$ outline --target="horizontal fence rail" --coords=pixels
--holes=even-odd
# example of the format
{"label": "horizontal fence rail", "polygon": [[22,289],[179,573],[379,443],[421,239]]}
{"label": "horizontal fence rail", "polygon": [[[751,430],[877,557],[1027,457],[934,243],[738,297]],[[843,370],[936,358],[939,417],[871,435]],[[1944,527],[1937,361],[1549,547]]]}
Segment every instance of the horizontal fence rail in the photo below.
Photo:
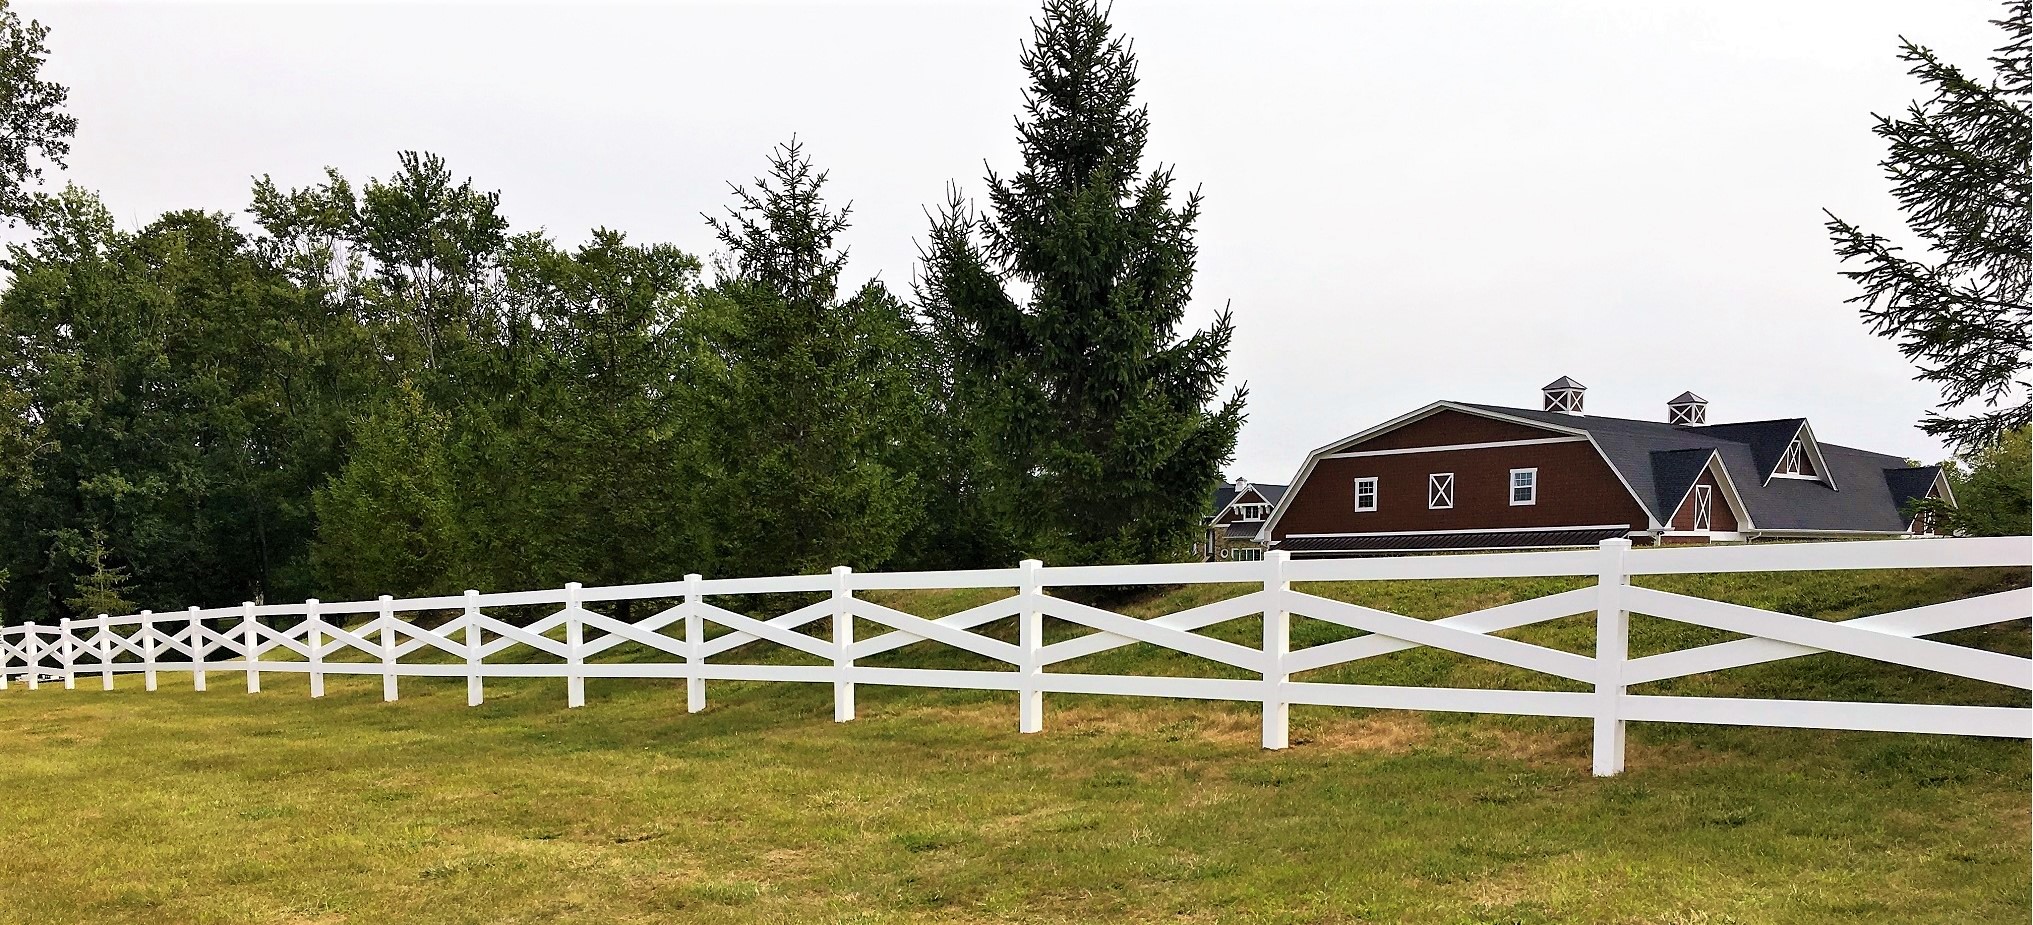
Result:
{"label": "horizontal fence rail", "polygon": [[[1261,703],[1264,748],[1287,747],[1291,704],[1575,717],[1594,720],[1593,771],[1607,777],[1623,770],[1627,722],[1674,722],[2033,738],[2033,710],[2019,707],[1752,699],[1632,694],[1631,686],[1823,653],[1837,653],[2033,691],[2033,660],[1922,637],[2030,618],[2033,590],[2020,589],[1836,622],[1632,586],[1633,575],[2033,565],[2033,537],[1632,549],[1627,540],[1607,540],[1594,550],[1296,561],[1277,551],[1258,561],[1049,568],[1031,559],[1015,569],[814,575],[683,581],[406,599],[258,604],[0,627],[0,686],[62,684],[96,673],[107,690],[119,674],[142,674],[145,689],[157,690],[161,671],[190,672],[195,690],[206,690],[209,672],[242,673],[247,691],[259,693],[264,672],[306,674],[312,697],[323,697],[326,675],[380,676],[385,700],[396,701],[401,677],[465,678],[469,705],[481,704],[489,678],[564,678],[569,708],[583,706],[588,678],[684,679],[688,711],[704,710],[710,679],[833,684],[835,720],[853,720],[857,684],[1009,691],[1017,693],[1020,732],[1042,732],[1046,693],[1067,693],[1228,700]],[[1550,577],[1593,578],[1585,587],[1435,620],[1418,619],[1296,590],[1294,582]],[[1407,687],[1293,680],[1295,675],[1426,646],[1565,680],[1581,692]],[[1053,588],[1246,583],[1251,591],[1163,616],[1139,619],[1049,593]],[[1167,677],[1048,671],[1049,666],[1143,643],[1226,665],[1244,677]],[[1633,659],[1628,642],[1631,613],[1705,627],[1744,638]],[[1008,596],[933,620],[857,596],[862,591],[1008,588]],[[1506,638],[1500,632],[1578,615],[1594,615],[1595,654],[1583,655]],[[938,669],[868,665],[865,661],[922,642],[983,656],[992,668]],[[762,620],[723,606],[730,597],[817,594],[813,602]],[[1290,630],[1293,615],[1336,624],[1360,635],[1293,650]],[[1262,643],[1245,646],[1197,632],[1230,621],[1261,616]],[[818,664],[767,664],[725,660],[756,643],[805,654]],[[624,602],[655,612],[623,620],[588,606]],[[1014,644],[975,630],[1012,617],[1017,625]],[[1087,632],[1047,644],[1046,617]],[[510,608],[539,614],[527,623],[500,619]],[[879,634],[856,639],[856,620],[884,627]]]}

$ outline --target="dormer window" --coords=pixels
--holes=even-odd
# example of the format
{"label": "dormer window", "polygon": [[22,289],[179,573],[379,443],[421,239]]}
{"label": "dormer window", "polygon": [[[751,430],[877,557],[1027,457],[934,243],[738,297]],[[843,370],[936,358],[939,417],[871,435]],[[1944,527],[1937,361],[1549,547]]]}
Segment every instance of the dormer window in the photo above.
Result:
{"label": "dormer window", "polygon": [[1804,449],[1800,440],[1796,437],[1791,443],[1782,457],[1780,468],[1781,473],[1792,475],[1802,475],[1802,461],[1804,454]]}
{"label": "dormer window", "polygon": [[1268,517],[1271,507],[1269,503],[1247,503],[1234,505],[1237,521],[1259,521]]}

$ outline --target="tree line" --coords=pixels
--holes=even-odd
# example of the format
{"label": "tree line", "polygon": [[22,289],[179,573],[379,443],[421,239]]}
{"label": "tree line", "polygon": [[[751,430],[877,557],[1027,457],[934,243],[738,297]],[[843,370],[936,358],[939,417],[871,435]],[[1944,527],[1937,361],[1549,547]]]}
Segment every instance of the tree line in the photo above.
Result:
{"label": "tree line", "polygon": [[35,193],[27,152],[60,164],[72,129],[61,88],[41,80],[43,28],[0,9],[0,107],[48,117],[0,145],[0,209],[33,233],[8,251],[0,320],[0,613],[9,622],[209,603],[663,580],[691,571],[724,576],[888,567],[974,567],[1034,556],[1065,564],[1178,558],[1186,549],[1243,421],[1244,391],[1223,392],[1232,318],[1187,331],[1199,193],[1178,191],[1169,168],[1144,166],[1148,112],[1136,102],[1137,61],[1094,2],[1047,0],[1021,57],[1028,79],[1017,172],[989,176],[983,207],[957,193],[933,209],[915,285],[906,293],[844,274],[850,211],[825,199],[826,174],[796,140],[781,145],[708,223],[719,247],[711,259],[602,228],[572,244],[512,227],[498,196],[429,153],[401,152],[388,176],[351,178],[334,171],[303,189],[256,179],[245,215],[172,211],[131,232],[88,190]]}

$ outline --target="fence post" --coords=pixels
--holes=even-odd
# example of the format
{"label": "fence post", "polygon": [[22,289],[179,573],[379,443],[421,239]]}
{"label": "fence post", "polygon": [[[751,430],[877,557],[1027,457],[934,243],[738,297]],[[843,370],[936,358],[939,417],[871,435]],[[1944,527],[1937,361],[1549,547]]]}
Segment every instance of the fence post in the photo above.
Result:
{"label": "fence post", "polygon": [[103,690],[113,690],[115,685],[113,668],[114,654],[112,646],[109,614],[102,613],[97,616]]}
{"label": "fence post", "polygon": [[15,648],[7,643],[5,637],[7,628],[0,625],[0,691],[7,690],[9,683],[8,666],[17,653]]}
{"label": "fence post", "polygon": [[189,608],[190,616],[190,632],[189,653],[192,661],[193,689],[198,692],[206,692],[206,675],[204,657],[205,649],[202,622],[198,615],[199,608],[194,605]]}
{"label": "fence post", "polygon": [[1027,558],[1020,563],[1021,575],[1019,591],[1019,647],[1021,651],[1019,725],[1020,734],[1040,733],[1043,729],[1043,703],[1042,678],[1043,616],[1038,598],[1043,594],[1039,570],[1043,562]]}
{"label": "fence post", "polygon": [[685,587],[685,627],[687,646],[687,711],[693,714],[706,708],[706,684],[702,672],[704,661],[701,652],[704,642],[700,587],[702,576],[695,573],[684,575]]}
{"label": "fence post", "polygon": [[75,678],[74,655],[71,619],[66,617],[60,620],[59,656],[63,679],[64,689],[75,689]]}
{"label": "fence post", "polygon": [[853,618],[848,602],[852,597],[848,582],[852,569],[846,566],[837,566],[832,569],[833,583],[832,595],[834,607],[831,621],[837,676],[835,683],[835,701],[834,718],[836,722],[852,721],[856,714],[854,685],[851,680],[852,660],[850,650],[854,639]]}
{"label": "fence post", "polygon": [[1625,761],[1626,723],[1621,717],[1621,699],[1624,695],[1623,673],[1628,654],[1629,616],[1623,605],[1624,589],[1628,582],[1624,559],[1632,545],[1627,538],[1604,539],[1600,545],[1601,560],[1598,581],[1596,668],[1597,676],[1593,744],[1593,774],[1600,777],[1615,776],[1623,771]]}
{"label": "fence post", "polygon": [[382,594],[379,598],[380,648],[383,671],[383,693],[385,702],[392,702],[398,700],[398,689],[397,685],[394,622],[392,596]]}
{"label": "fence post", "polygon": [[37,625],[33,622],[28,622],[23,625],[22,646],[22,654],[26,669],[26,681],[28,690],[34,691],[39,689],[39,678],[40,656],[37,650]]}
{"label": "fence post", "polygon": [[465,635],[466,660],[468,665],[467,702],[469,707],[481,705],[484,699],[483,684],[480,668],[482,663],[480,621],[481,615],[477,602],[478,592],[474,588],[464,591],[466,624]]}
{"label": "fence post", "polygon": [[1289,589],[1289,583],[1284,577],[1290,553],[1284,550],[1271,550],[1264,559],[1268,573],[1265,582],[1265,590],[1268,596],[1263,613],[1263,650],[1266,660],[1264,675],[1265,694],[1262,711],[1263,729],[1263,749],[1286,749],[1289,745],[1289,704],[1285,697],[1285,686],[1290,676],[1284,669],[1284,663],[1289,651],[1289,616],[1284,595]]}
{"label": "fence post", "polygon": [[144,689],[151,692],[158,690],[158,681],[156,665],[157,657],[155,624],[153,610],[142,610],[141,615],[140,631],[142,639],[144,666]]}
{"label": "fence post", "polygon": [[569,582],[565,585],[566,601],[566,622],[568,701],[568,708],[584,707],[585,702],[585,679],[583,673],[584,624],[580,601],[582,584],[578,582]]}
{"label": "fence post", "polygon": [[242,639],[246,669],[246,685],[247,693],[252,694],[260,693],[261,689],[260,674],[256,667],[256,656],[257,632],[255,628],[255,602],[245,601],[242,606],[243,617],[242,626]]}
{"label": "fence post", "polygon": [[309,667],[310,696],[314,699],[323,697],[325,692],[322,654],[323,641],[321,629],[322,623],[319,611],[319,599],[310,598],[305,601],[305,632],[307,656]]}

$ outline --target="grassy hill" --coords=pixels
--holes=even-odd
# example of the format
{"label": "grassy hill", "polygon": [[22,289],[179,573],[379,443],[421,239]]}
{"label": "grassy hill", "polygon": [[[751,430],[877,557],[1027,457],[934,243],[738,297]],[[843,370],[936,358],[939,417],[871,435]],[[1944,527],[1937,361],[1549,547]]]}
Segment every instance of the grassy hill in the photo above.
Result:
{"label": "grassy hill", "polygon": [[[404,679],[401,702],[381,704],[378,678],[333,678],[324,701],[310,702],[302,676],[266,675],[266,693],[249,699],[229,672],[198,695],[175,673],[152,695],[127,676],[118,689],[0,693],[6,887],[0,922],[1071,921],[1113,920],[1493,923],[2024,922],[2029,915],[2029,762],[2025,741],[1634,723],[1626,776],[1589,778],[1586,720],[1295,708],[1293,750],[1261,752],[1254,705],[1051,695],[1045,735],[1017,736],[1011,694],[862,687],[858,721],[832,724],[828,686],[713,682],[708,712],[685,715],[681,682],[592,681],[587,709],[566,711],[561,680],[491,681],[485,707],[465,708],[461,680]],[[1834,620],[2024,586],[2016,569],[1666,577],[1641,584]],[[2026,705],[2026,693],[1840,656],[1820,655],[1650,686],[1665,693]],[[1574,581],[1547,579],[1329,584],[1302,590],[1429,619],[1571,588]],[[1444,653],[1416,649],[1308,675],[1307,680],[1559,689],[1568,683]],[[1137,645],[1055,667],[1059,670],[1221,676],[1222,666]],[[1127,614],[1151,617],[1252,588],[1215,586],[1160,590],[1115,602]],[[1632,637],[1638,654],[1726,639],[1724,634],[1636,617]],[[1581,616],[1504,634],[1581,653],[1592,649],[1592,621]],[[925,617],[955,612],[995,592],[916,592],[873,596]],[[2029,635],[2023,622],[1949,635],[1949,640],[2026,655]],[[874,663],[988,667],[968,654],[920,644]],[[1295,648],[1348,635],[1331,624],[1294,620]],[[1252,645],[1258,628],[1245,619],[1207,632]]]}

